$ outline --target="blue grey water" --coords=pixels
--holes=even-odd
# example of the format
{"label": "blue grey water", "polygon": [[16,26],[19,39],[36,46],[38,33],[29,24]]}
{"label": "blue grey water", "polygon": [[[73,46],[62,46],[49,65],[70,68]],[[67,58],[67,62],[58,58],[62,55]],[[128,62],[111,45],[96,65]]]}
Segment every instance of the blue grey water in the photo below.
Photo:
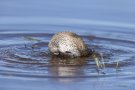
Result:
{"label": "blue grey water", "polygon": [[[135,65],[134,67],[135,61],[135,36],[134,38],[135,32],[135,0],[55,0],[0,0],[0,90],[57,90],[55,89],[64,90],[122,90],[135,90],[135,71],[134,73]],[[64,62],[65,60],[52,59],[51,56],[46,56],[45,52],[48,52],[48,48],[47,45],[52,35],[61,31],[71,31],[76,33],[83,37],[88,46],[97,52],[103,54],[105,62],[105,68],[98,73],[95,62],[89,58],[77,60],[72,60],[68,62]],[[30,46],[37,45],[37,48],[33,51]],[[117,71],[117,63],[119,63],[119,68]]]}

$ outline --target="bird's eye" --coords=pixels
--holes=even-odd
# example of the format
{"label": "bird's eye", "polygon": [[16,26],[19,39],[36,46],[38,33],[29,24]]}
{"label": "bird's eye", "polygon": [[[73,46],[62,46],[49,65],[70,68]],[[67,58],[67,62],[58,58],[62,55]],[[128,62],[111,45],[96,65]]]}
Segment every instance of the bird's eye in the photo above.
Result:
{"label": "bird's eye", "polygon": [[70,51],[66,51],[66,53],[72,53]]}
{"label": "bird's eye", "polygon": [[55,52],[52,54],[56,55],[59,55],[59,52]]}

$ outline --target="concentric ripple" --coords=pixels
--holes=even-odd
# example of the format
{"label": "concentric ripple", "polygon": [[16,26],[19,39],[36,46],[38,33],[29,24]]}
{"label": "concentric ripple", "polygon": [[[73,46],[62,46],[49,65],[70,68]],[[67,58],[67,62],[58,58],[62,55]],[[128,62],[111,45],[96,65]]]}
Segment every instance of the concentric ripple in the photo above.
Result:
{"label": "concentric ripple", "polygon": [[131,68],[135,68],[134,66],[135,56],[134,57],[135,49],[135,42],[132,40],[127,39],[129,38],[123,38],[125,34],[126,33],[120,33],[114,32],[106,31],[101,31],[103,32],[97,30],[84,35],[80,35],[85,41],[91,49],[100,55],[99,59],[103,61],[100,63],[104,63],[105,67],[100,70],[97,70],[97,66],[95,61],[94,58],[90,57],[81,58],[73,59],[64,59],[53,57],[49,54],[48,50],[48,46],[47,46],[50,39],[53,34],[49,33],[31,33],[25,34],[27,33],[20,33],[22,34],[17,33],[1,34],[0,55],[0,76],[3,77],[11,76],[15,77],[42,78],[60,78],[58,77],[65,78],[73,78],[79,77],[83,78],[94,77],[113,77],[116,73],[118,68],[119,70],[119,74],[121,75],[125,75],[129,73],[133,73]]}

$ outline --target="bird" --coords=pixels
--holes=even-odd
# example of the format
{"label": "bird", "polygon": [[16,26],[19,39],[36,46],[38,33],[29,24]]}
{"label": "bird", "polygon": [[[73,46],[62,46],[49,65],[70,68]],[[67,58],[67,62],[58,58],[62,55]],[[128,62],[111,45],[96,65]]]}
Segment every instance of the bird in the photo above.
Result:
{"label": "bird", "polygon": [[59,32],[52,36],[51,40],[49,42],[48,47],[50,52],[53,56],[66,57],[72,58],[81,57],[85,57],[90,55],[91,53],[91,51],[80,36],[73,32],[69,32],[65,31],[63,32]]}

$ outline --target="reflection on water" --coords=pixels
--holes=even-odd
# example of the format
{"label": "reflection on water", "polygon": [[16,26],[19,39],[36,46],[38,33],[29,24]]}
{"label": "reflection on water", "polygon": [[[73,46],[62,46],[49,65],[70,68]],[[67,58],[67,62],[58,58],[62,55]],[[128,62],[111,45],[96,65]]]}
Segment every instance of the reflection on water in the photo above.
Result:
{"label": "reflection on water", "polygon": [[[65,83],[69,82],[67,83],[72,82],[76,79],[73,79],[79,76],[82,77],[80,76],[84,76],[84,74],[85,74],[83,70],[83,66],[84,66],[86,62],[85,63],[85,58],[70,59],[66,59],[58,58],[54,57],[56,58],[52,58],[49,62],[50,65],[51,63],[52,67],[50,67],[48,71],[49,71],[49,73],[53,76],[63,77],[63,78],[57,78],[56,80],[60,82],[65,82],[63,83],[67,82]],[[72,77],[69,79],[64,78],[65,77]]]}

